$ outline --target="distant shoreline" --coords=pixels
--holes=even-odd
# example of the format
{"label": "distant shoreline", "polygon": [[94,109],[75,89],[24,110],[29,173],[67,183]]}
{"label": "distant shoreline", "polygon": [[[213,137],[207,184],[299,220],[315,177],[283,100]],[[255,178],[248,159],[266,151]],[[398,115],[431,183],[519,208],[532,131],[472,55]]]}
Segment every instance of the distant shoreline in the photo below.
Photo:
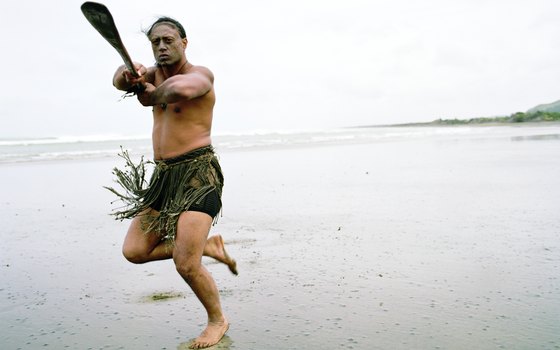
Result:
{"label": "distant shoreline", "polygon": [[509,116],[497,117],[488,117],[464,119],[439,119],[428,122],[422,122],[406,123],[379,125],[363,126],[358,126],[358,128],[363,127],[396,127],[449,126],[503,126],[521,124],[525,125],[536,124],[540,125],[549,123],[555,125],[560,123],[560,113],[556,112],[550,112],[536,111],[538,112],[527,113],[521,112],[515,113]]}
{"label": "distant shoreline", "polygon": [[428,122],[409,123],[395,124],[383,125],[383,127],[422,127],[439,126],[443,127],[447,126],[451,127],[466,126],[505,126],[526,125],[524,126],[533,125],[537,126],[548,125],[556,125],[560,124],[560,121],[535,121],[515,122],[503,121],[475,122],[453,123],[439,122],[439,120],[434,120],[436,121]]}

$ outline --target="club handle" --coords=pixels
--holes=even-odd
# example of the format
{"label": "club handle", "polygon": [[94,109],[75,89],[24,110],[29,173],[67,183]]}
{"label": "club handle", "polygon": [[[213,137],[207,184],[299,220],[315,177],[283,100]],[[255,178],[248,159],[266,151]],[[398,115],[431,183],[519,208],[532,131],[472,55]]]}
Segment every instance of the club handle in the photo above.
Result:
{"label": "club handle", "polygon": [[127,94],[134,94],[134,95],[144,91],[145,89],[145,87],[144,86],[140,84],[136,84],[127,90]]}

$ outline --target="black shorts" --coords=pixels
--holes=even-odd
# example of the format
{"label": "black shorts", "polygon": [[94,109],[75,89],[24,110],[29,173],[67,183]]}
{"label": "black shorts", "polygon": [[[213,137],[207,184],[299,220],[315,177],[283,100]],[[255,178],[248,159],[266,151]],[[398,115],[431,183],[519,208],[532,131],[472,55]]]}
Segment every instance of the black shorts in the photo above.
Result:
{"label": "black shorts", "polygon": [[[202,212],[207,214],[213,218],[217,216],[221,209],[222,205],[220,197],[215,189],[214,189],[205,196],[190,206],[186,211],[193,211]],[[159,212],[162,208],[162,204],[163,198],[159,197],[150,207]]]}

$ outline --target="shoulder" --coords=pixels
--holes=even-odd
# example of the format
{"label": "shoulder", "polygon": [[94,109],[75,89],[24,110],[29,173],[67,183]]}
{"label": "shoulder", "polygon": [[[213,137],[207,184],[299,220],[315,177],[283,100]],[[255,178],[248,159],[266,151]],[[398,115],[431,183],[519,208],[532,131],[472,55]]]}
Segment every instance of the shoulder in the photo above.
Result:
{"label": "shoulder", "polygon": [[202,66],[194,66],[193,65],[187,74],[197,74],[201,75],[205,77],[213,83],[214,79],[214,76],[211,70],[206,67]]}

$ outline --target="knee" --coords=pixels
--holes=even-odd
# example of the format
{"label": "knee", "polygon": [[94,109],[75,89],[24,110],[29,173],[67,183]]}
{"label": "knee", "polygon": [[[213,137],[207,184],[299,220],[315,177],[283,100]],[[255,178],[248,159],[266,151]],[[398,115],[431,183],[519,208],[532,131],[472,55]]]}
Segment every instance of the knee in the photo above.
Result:
{"label": "knee", "polygon": [[175,258],[175,263],[177,271],[187,282],[193,279],[200,274],[201,265],[200,262],[189,260],[176,260]]}
{"label": "knee", "polygon": [[127,260],[132,263],[137,264],[141,264],[147,262],[147,259],[145,258],[145,254],[144,254],[138,250],[124,245],[122,249],[122,253],[126,260]]}

